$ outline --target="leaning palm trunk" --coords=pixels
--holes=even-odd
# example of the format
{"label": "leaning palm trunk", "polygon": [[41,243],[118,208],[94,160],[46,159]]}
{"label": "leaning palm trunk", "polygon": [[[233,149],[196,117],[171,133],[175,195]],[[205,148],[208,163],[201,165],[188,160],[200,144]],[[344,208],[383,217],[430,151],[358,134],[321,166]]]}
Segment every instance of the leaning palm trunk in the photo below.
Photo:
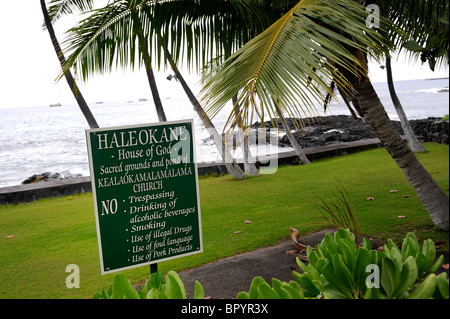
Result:
{"label": "leaning palm trunk", "polygon": [[151,60],[148,54],[147,50],[145,50],[144,53],[145,67],[149,84],[151,90],[154,103],[158,118],[160,122],[166,122],[167,120],[162,104],[154,75],[153,69],[151,64],[150,61]]}
{"label": "leaning palm trunk", "polygon": [[244,129],[244,127],[242,119],[240,119],[239,122],[239,141],[244,144],[243,145],[243,150],[244,170],[247,175],[252,176],[259,176],[259,173],[257,169],[254,161],[251,155],[251,153],[249,147],[248,135],[247,128]]}
{"label": "leaning palm trunk", "polygon": [[[244,128],[244,123],[241,116],[239,118],[239,143],[243,143],[243,151],[244,169],[245,173],[250,176],[259,176],[259,173],[254,162],[249,149],[248,132],[249,128]],[[237,106],[237,96],[234,96],[232,100],[233,105]],[[235,112],[239,112],[238,108]]]}
{"label": "leaning palm trunk", "polygon": [[412,151],[408,148],[395,129],[384,109],[370,81],[367,77],[363,77],[360,81],[356,81],[353,85],[356,92],[355,97],[362,110],[365,118],[392,157],[403,171],[407,179],[412,186],[418,197],[428,212],[433,222],[437,227],[445,230],[449,230],[449,198],[442,190],[418,160]]}
{"label": "leaning palm trunk", "polygon": [[[97,128],[99,127],[95,119],[77,85],[70,71],[68,70],[64,75],[69,86],[76,100],[78,105],[84,116],[90,128]],[[41,0],[41,6],[44,17],[45,24],[50,36],[53,45],[61,65],[62,68],[66,62],[65,57],[60,47],[59,43],[57,39],[46,7],[45,0]]]}
{"label": "leaning palm trunk", "polygon": [[157,86],[151,62],[151,57],[148,49],[147,42],[143,35],[142,31],[142,27],[139,16],[132,14],[132,20],[135,25],[135,27],[139,41],[142,46],[142,51],[144,63],[145,68],[154,103],[157,115],[160,122],[166,122],[167,120],[162,104]]}
{"label": "leaning palm trunk", "polygon": [[216,146],[224,161],[225,166],[229,174],[234,178],[240,179],[244,179],[245,175],[239,166],[231,160],[232,156],[226,148],[223,151],[222,144],[222,138],[217,131],[217,130],[210,119],[206,114],[198,101],[192,92],[179,71],[172,59],[170,54],[166,50],[167,59],[171,67],[174,72],[176,77],[180,82],[185,92],[202,122],[202,123],[211,135]]}
{"label": "leaning palm trunk", "polygon": [[294,149],[294,151],[299,159],[300,163],[303,165],[310,164],[309,160],[304,153],[301,147],[291,132],[287,124],[285,123],[285,119],[281,117],[281,121],[287,137],[291,144]]}
{"label": "leaning palm trunk", "polygon": [[259,176],[259,173],[257,169],[250,151],[249,146],[248,138],[248,134],[244,134],[244,170],[247,175],[252,176]]}
{"label": "leaning palm trunk", "polygon": [[245,173],[249,176],[259,176],[259,173],[257,169],[249,148],[249,144],[247,130],[243,130],[241,128],[239,134],[240,140],[243,144],[243,151],[244,169]]}
{"label": "leaning palm trunk", "polygon": [[277,114],[281,121],[283,128],[286,133],[286,135],[292,146],[301,164],[306,165],[306,164],[310,164],[310,162],[304,153],[301,147],[291,132],[284,116],[280,110],[276,102],[273,99],[273,101]]}
{"label": "leaning palm trunk", "polygon": [[419,142],[414,132],[409,123],[400,101],[395,91],[392,74],[391,62],[391,58],[387,56],[386,61],[386,66],[388,85],[392,101],[398,115],[405,135],[410,147],[413,152],[422,152],[426,151],[425,147]]}

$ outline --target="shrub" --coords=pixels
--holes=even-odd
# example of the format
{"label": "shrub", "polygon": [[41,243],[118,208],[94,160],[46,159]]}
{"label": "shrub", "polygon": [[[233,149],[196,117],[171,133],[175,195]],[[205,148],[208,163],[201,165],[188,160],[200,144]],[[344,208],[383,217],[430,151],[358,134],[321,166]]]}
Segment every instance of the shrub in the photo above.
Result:
{"label": "shrub", "polygon": [[[445,272],[436,275],[443,263],[443,255],[436,259],[436,250],[432,240],[425,240],[421,248],[414,233],[408,233],[400,249],[391,239],[387,241],[382,250],[373,250],[369,241],[364,237],[361,247],[356,245],[354,234],[347,229],[340,228],[333,234],[329,232],[325,234],[323,240],[313,248],[307,247],[308,266],[297,258],[297,262],[303,273],[293,272],[293,280],[288,283],[275,278],[271,279],[272,287],[261,277],[257,276],[253,279],[248,292],[241,292],[237,294],[236,299],[302,299],[306,298],[349,299],[427,299],[431,298],[442,299],[449,299],[449,280]],[[123,273],[116,274],[111,284],[101,292],[96,292],[94,299],[187,299],[185,287],[179,275],[173,271],[169,271],[165,277],[162,272],[153,273],[147,282],[138,290],[134,289],[130,282]],[[194,299],[203,299],[205,294],[201,282],[195,281]]]}
{"label": "shrub", "polygon": [[[94,299],[187,299],[185,287],[179,275],[173,271],[169,271],[164,278],[163,272],[159,271],[150,275],[149,280],[137,291],[123,273],[119,273],[114,276],[113,281],[108,287],[101,292],[94,293]],[[194,299],[204,299],[204,291],[200,282],[196,281],[195,284],[195,288]]]}
{"label": "shrub", "polygon": [[420,299],[437,298],[449,299],[449,282],[446,272],[439,275],[434,274],[441,268],[443,261],[443,255],[436,259],[436,250],[432,240],[426,240],[421,250],[415,234],[407,233],[400,250],[391,239],[384,245],[382,250],[373,250],[369,241],[364,239],[361,247],[357,247],[354,240],[354,235],[346,229],[341,228],[334,235],[327,233],[321,243],[317,245],[314,250],[309,246],[307,252],[309,264],[305,265],[299,258],[297,262],[303,273],[293,272],[294,278],[303,288],[305,297],[328,298],[332,299],[351,298],[381,299],[414,298]]}
{"label": "shrub", "polygon": [[253,279],[248,293],[246,292],[239,292],[235,299],[304,299],[304,293],[302,288],[297,281],[292,281],[288,282],[290,283],[282,282],[278,279],[272,278],[272,287],[261,277],[258,276]]}

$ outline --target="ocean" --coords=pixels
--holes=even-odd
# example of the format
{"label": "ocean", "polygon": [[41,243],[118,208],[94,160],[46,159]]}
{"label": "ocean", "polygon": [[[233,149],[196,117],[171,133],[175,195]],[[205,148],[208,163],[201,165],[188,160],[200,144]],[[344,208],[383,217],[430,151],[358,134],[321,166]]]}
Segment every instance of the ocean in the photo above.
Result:
{"label": "ocean", "polygon": [[[85,132],[88,126],[77,104],[64,104],[58,107],[41,106],[10,108],[0,108],[0,187],[19,185],[26,179],[34,174],[40,174],[45,172],[58,173],[64,176],[89,176],[89,170]],[[409,120],[432,117],[442,117],[449,113],[449,78],[441,79],[401,81],[395,82],[395,88]],[[151,123],[158,121],[151,97],[147,100],[90,102],[90,108],[100,126],[105,127]],[[197,155],[197,162],[207,162],[218,161],[220,157],[200,119],[194,111],[188,99],[166,99],[162,100],[168,121],[194,118]],[[386,83],[374,83],[375,88],[391,120],[399,120],[392,103]],[[349,114],[347,107],[342,103],[333,102],[325,114],[318,105],[318,112],[321,116]],[[228,111],[223,111],[212,120],[220,134],[227,119]],[[283,152],[290,151],[287,147],[275,151]]]}

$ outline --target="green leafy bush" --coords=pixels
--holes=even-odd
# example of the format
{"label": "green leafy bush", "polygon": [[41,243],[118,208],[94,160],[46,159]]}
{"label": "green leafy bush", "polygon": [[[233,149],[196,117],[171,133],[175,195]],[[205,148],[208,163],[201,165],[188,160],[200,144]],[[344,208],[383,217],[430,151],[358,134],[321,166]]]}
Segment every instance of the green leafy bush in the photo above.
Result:
{"label": "green leafy bush", "polygon": [[235,299],[304,299],[304,295],[302,287],[295,281],[290,281],[289,283],[283,282],[277,279],[272,278],[272,288],[262,277],[258,276],[253,279],[251,284],[249,292],[239,292]]}
{"label": "green leafy bush", "polygon": [[441,268],[443,261],[443,255],[436,259],[436,250],[432,240],[426,240],[421,249],[414,234],[408,232],[400,250],[391,239],[384,245],[382,250],[373,250],[369,241],[365,238],[359,248],[355,243],[354,235],[346,229],[340,228],[334,235],[327,233],[321,243],[317,245],[314,250],[308,246],[307,254],[309,262],[306,266],[300,259],[296,260],[303,273],[293,272],[294,278],[304,288],[304,297],[339,299],[346,298],[353,299],[357,298],[376,299],[393,298],[397,299],[410,298],[426,299],[431,298],[449,298],[449,282],[446,272],[439,275],[434,274]]}
{"label": "green leafy bush", "polygon": [[[303,273],[293,272],[293,280],[288,283],[274,278],[271,281],[272,286],[261,277],[255,277],[250,286],[249,292],[241,292],[237,294],[236,299],[302,299],[306,298],[349,299],[427,299],[431,298],[444,299],[449,299],[449,280],[446,273],[435,274],[441,267],[443,263],[443,255],[436,259],[436,250],[432,240],[425,240],[421,248],[414,234],[408,232],[400,249],[391,239],[387,241],[382,250],[373,250],[369,241],[364,238],[360,246],[356,244],[354,234],[347,229],[341,228],[334,233],[326,233],[322,241],[313,249],[309,245],[307,249],[308,265],[297,258],[297,262]],[[112,283],[104,290],[93,295],[95,299],[187,299],[186,290],[181,278],[175,271],[169,271],[165,277],[162,272],[153,273],[147,282],[137,291],[123,273],[116,274]],[[195,281],[194,299],[203,299],[205,294],[201,282]]]}
{"label": "green leafy bush", "polygon": [[[101,292],[94,293],[94,299],[187,299],[185,287],[179,275],[173,271],[169,271],[164,278],[163,272],[159,271],[150,275],[149,280],[137,291],[123,273],[119,273],[114,276],[113,281],[108,287]],[[196,281],[195,286],[194,299],[204,299],[204,290],[200,282]]]}

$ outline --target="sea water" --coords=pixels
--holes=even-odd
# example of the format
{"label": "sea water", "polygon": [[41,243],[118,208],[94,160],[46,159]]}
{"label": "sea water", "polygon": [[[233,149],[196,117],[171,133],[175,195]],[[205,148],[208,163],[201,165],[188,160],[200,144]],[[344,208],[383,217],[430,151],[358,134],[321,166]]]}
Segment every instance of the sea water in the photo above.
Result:
{"label": "sea water", "polygon": [[[89,127],[77,104],[65,104],[59,107],[36,106],[13,108],[0,108],[0,187],[18,185],[24,180],[32,175],[47,172],[59,173],[63,176],[89,176],[89,171],[85,131]],[[442,117],[449,113],[449,78],[443,79],[400,81],[395,83],[395,87],[408,119],[421,119],[431,117]],[[100,127],[106,127],[152,123],[159,121],[150,97],[148,100],[126,101],[111,101],[88,103]],[[164,99],[162,103],[168,120],[194,119],[197,156],[197,162],[212,162],[220,160],[220,156],[206,129],[202,126],[200,118],[193,109],[191,102],[187,99]],[[392,103],[386,83],[374,83],[375,88],[391,120],[399,120]],[[322,116],[344,114],[350,114],[344,103],[332,102],[326,113],[317,105],[317,113]],[[214,117],[213,122],[220,134],[229,115],[230,107]],[[290,151],[289,147],[275,150],[281,152]]]}

